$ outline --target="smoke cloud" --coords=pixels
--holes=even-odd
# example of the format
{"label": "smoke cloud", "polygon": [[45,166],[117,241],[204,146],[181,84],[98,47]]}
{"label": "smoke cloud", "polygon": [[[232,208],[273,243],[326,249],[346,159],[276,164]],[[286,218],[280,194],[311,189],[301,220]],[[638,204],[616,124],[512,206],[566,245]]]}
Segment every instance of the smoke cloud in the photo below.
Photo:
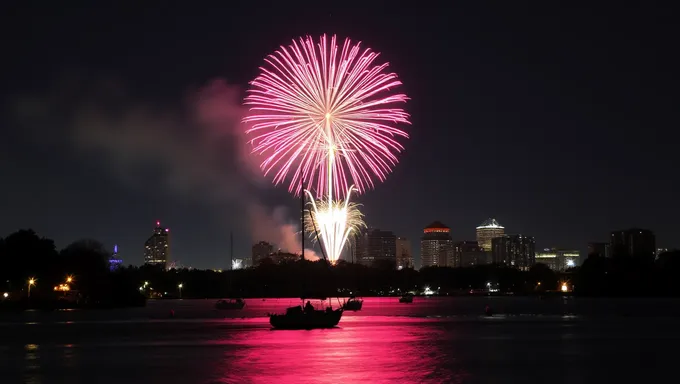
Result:
{"label": "smoke cloud", "polygon": [[[66,138],[69,145],[81,153],[98,156],[118,178],[129,187],[144,188],[152,174],[154,184],[163,186],[157,190],[169,191],[178,197],[193,199],[215,206],[224,216],[226,207],[241,207],[248,222],[253,241],[267,241],[288,252],[299,253],[301,249],[298,220],[280,207],[269,208],[259,197],[270,185],[259,169],[260,158],[252,153],[245,134],[246,127],[241,123],[245,110],[241,105],[241,90],[223,80],[214,80],[190,93],[176,108],[160,107],[133,97],[119,81],[69,78],[44,95],[23,97],[15,107],[20,122],[30,129],[34,138],[51,142]],[[64,132],[54,130],[55,121],[64,121]],[[305,249],[305,258],[318,259],[313,251]]]}

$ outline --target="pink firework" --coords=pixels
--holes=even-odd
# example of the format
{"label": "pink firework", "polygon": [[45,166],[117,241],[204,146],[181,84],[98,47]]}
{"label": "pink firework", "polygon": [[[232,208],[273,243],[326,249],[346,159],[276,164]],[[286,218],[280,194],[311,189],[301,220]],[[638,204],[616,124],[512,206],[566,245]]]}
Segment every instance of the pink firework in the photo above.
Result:
{"label": "pink firework", "polygon": [[262,72],[252,83],[245,103],[250,106],[250,114],[243,120],[251,125],[247,133],[253,135],[251,142],[254,146],[254,151],[267,157],[260,165],[265,174],[274,174],[274,184],[290,181],[289,191],[299,195],[304,180],[306,189],[315,189],[317,197],[330,195],[341,200],[353,184],[361,193],[374,186],[373,178],[383,181],[397,162],[396,155],[404,149],[396,138],[408,138],[407,133],[396,127],[399,123],[409,124],[409,115],[402,109],[393,105],[407,101],[407,95],[392,93],[392,89],[402,84],[395,73],[387,72],[388,63],[376,65],[377,53],[361,48],[359,43],[354,44],[347,38],[339,48],[334,35],[329,42],[324,34],[317,43],[309,36],[280,49],[265,59],[266,65],[260,68]]}

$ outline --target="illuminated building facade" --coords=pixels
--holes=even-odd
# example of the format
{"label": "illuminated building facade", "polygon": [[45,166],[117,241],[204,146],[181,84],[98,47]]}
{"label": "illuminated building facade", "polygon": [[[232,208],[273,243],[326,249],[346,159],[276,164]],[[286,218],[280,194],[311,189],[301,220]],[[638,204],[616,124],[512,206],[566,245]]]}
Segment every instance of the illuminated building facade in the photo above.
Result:
{"label": "illuminated building facade", "polygon": [[549,267],[550,269],[555,271],[558,270],[559,265],[557,257],[557,251],[554,249],[547,248],[540,251],[535,252],[535,262],[543,264]]}
{"label": "illuminated building facade", "polygon": [[396,242],[396,257],[397,269],[410,268],[414,268],[414,262],[412,254],[411,245],[410,241],[403,237],[397,237]]}
{"label": "illuminated building facade", "polygon": [[535,253],[535,262],[538,263],[544,264],[552,270],[560,272],[566,271],[567,269],[579,266],[581,262],[580,251],[576,250],[568,250],[552,248],[547,248]]}
{"label": "illuminated building facade", "polygon": [[370,266],[377,261],[389,261],[396,265],[397,249],[396,237],[392,231],[385,231],[378,229],[369,229],[357,237],[356,248],[356,257],[359,264]]}
{"label": "illuminated building facade", "polygon": [[570,268],[573,268],[581,265],[581,256],[579,250],[558,250],[559,271],[564,271]]}
{"label": "illuminated building facade", "polygon": [[113,271],[121,267],[122,265],[122,260],[118,254],[118,246],[114,244],[114,249],[112,254],[109,259],[109,267],[111,271]]}
{"label": "illuminated building facade", "polygon": [[504,234],[504,227],[499,224],[495,219],[489,218],[477,227],[476,228],[476,235],[478,244],[481,249],[486,252],[492,252],[492,239],[495,238],[502,237]]}
{"label": "illuminated building facade", "polygon": [[535,264],[535,237],[518,234],[516,235],[506,235],[492,239],[492,252],[493,262],[510,266],[523,270],[527,270]]}
{"label": "illuminated building facade", "polygon": [[170,260],[170,252],[169,229],[161,227],[160,222],[157,221],[156,226],[152,235],[145,243],[145,251],[144,256],[145,264],[148,265],[158,266],[166,269]]}
{"label": "illuminated building facade", "polygon": [[454,253],[454,267],[465,267],[488,264],[487,253],[482,250],[477,241],[461,241],[453,243]]}
{"label": "illuminated building facade", "polygon": [[450,234],[450,228],[437,220],[423,229],[423,235],[421,239],[421,267],[442,266],[454,266],[454,254],[453,243]]}
{"label": "illuminated building facade", "polygon": [[638,228],[633,228],[626,230],[615,231],[611,233],[610,243],[610,247],[613,257],[630,257],[646,259],[653,261],[656,256],[656,249],[655,236],[652,231]]}
{"label": "illuminated building facade", "polygon": [[252,246],[251,263],[252,266],[256,266],[264,259],[270,256],[273,252],[273,246],[269,243],[264,241],[260,241]]}

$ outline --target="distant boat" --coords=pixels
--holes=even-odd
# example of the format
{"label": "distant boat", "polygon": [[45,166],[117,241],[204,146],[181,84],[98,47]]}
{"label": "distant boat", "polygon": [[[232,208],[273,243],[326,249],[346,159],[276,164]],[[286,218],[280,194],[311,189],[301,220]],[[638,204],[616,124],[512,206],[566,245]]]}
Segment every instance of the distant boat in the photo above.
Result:
{"label": "distant boat", "polygon": [[308,302],[304,309],[301,305],[293,307],[289,307],[284,314],[269,314],[271,326],[276,329],[303,329],[307,330],[311,329],[330,328],[337,326],[342,316],[343,308],[333,309],[330,306],[323,310],[314,309]]}
{"label": "distant boat", "polygon": [[245,301],[242,299],[221,299],[216,302],[215,307],[216,309],[221,310],[233,310],[242,309],[245,305]]}
{"label": "distant boat", "polygon": [[413,294],[409,293],[404,295],[399,299],[400,304],[401,303],[412,303],[414,298]]}
{"label": "distant boat", "polygon": [[[245,301],[240,298],[230,298],[218,300],[215,305],[216,309],[221,310],[238,310],[242,309],[245,305]],[[233,232],[230,232],[230,267],[233,268]],[[231,279],[229,279],[229,291],[231,291],[231,286],[232,284]],[[233,274],[233,269],[231,269],[229,274]]]}
{"label": "distant boat", "polygon": [[351,296],[343,305],[343,309],[346,310],[354,311],[358,311],[362,309],[363,301],[362,299],[358,299],[353,296]]}

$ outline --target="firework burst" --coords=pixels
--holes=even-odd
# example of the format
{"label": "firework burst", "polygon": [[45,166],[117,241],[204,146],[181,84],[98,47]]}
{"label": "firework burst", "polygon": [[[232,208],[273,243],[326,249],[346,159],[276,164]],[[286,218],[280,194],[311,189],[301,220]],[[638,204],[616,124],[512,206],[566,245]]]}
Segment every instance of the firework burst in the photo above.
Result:
{"label": "firework burst", "polygon": [[397,75],[386,71],[388,64],[375,65],[378,54],[346,39],[340,48],[334,36],[328,39],[324,34],[317,43],[310,37],[300,39],[268,56],[259,76],[253,81],[245,102],[251,109],[244,121],[250,124],[249,134],[256,153],[266,156],[261,165],[265,175],[274,174],[273,180],[276,185],[290,179],[289,190],[297,195],[304,189],[315,191],[315,197],[343,200],[353,184],[360,194],[374,186],[374,178],[383,181],[397,162],[396,155],[404,149],[396,138],[408,138],[407,134],[396,126],[401,123],[408,124],[408,113],[393,105],[407,101],[407,95],[391,93],[392,89],[400,85]]}
{"label": "firework burst", "polygon": [[395,74],[386,71],[388,64],[374,64],[379,55],[346,39],[340,48],[334,35],[328,40],[324,34],[317,43],[310,37],[300,39],[268,56],[259,76],[253,81],[245,102],[251,109],[244,121],[251,125],[247,132],[252,137],[253,151],[266,157],[260,165],[265,174],[274,173],[274,184],[281,184],[290,178],[289,191],[297,195],[306,192],[311,200],[303,228],[317,236],[330,262],[334,263],[338,260],[351,233],[365,226],[357,204],[349,201],[352,191],[361,193],[374,186],[374,178],[383,181],[397,162],[396,155],[404,149],[397,139],[409,136],[396,125],[409,123],[408,114],[402,109],[393,105],[407,101],[406,95],[391,93],[392,89],[402,84]]}
{"label": "firework burst", "polygon": [[359,205],[349,200],[353,188],[350,188],[344,201],[336,201],[323,199],[315,201],[312,194],[308,191],[307,192],[310,198],[310,209],[306,211],[305,218],[305,230],[310,234],[313,239],[317,238],[321,243],[330,262],[334,265],[340,257],[349,237],[353,233],[357,233],[366,226],[363,220],[363,215],[359,210]]}

